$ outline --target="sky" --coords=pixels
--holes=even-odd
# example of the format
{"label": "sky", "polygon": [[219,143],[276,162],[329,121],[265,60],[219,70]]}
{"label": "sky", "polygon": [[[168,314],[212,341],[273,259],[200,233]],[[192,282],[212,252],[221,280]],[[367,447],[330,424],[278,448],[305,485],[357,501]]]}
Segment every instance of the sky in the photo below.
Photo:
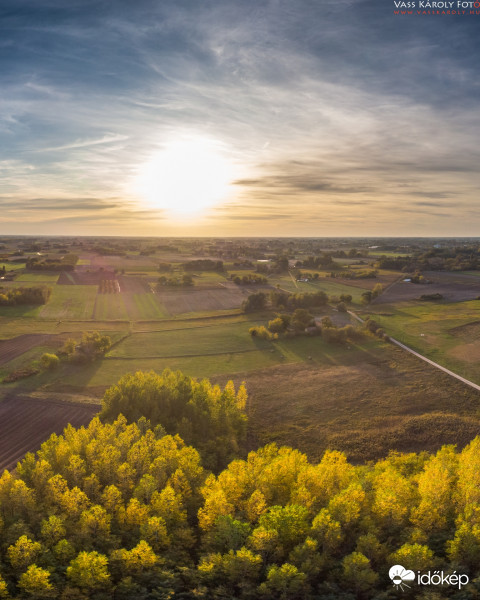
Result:
{"label": "sky", "polygon": [[0,233],[41,235],[252,236],[475,236],[479,234],[480,134],[480,10],[451,8],[457,14],[428,14],[436,11],[416,5],[411,15],[396,15],[394,0],[68,0],[3,0],[0,6]]}

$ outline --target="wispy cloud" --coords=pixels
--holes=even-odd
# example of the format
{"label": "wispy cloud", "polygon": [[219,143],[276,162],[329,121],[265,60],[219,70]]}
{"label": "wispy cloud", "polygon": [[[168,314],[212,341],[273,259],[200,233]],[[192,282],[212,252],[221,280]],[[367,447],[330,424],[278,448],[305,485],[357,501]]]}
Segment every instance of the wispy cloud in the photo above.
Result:
{"label": "wispy cloud", "polygon": [[43,148],[34,150],[33,152],[46,152],[64,150],[68,150],[80,148],[84,148],[94,146],[101,144],[109,144],[115,142],[123,141],[128,139],[128,136],[124,135],[107,134],[102,137],[98,139],[88,140],[77,140],[72,143],[58,146],[50,147]]}
{"label": "wispy cloud", "polygon": [[[218,233],[219,221],[230,234],[371,234],[441,234],[470,235],[480,223],[475,207],[480,183],[478,138],[480,134],[478,35],[475,19],[400,19],[376,0],[311,2],[210,0],[203,3],[144,0],[95,5],[50,0],[45,2],[7,0],[3,5],[0,68],[0,202],[5,201],[3,221],[19,210],[15,231],[24,231],[25,215],[45,231],[57,231],[63,218],[80,232],[103,227],[105,232],[140,233],[150,231],[181,233],[197,226],[197,233]],[[142,199],[134,193],[131,185],[140,166],[178,134],[186,132],[217,139],[242,174],[232,184],[233,193],[223,210],[212,210],[195,224],[170,222],[158,211],[148,212],[156,222],[148,230],[148,218],[142,216]]]}

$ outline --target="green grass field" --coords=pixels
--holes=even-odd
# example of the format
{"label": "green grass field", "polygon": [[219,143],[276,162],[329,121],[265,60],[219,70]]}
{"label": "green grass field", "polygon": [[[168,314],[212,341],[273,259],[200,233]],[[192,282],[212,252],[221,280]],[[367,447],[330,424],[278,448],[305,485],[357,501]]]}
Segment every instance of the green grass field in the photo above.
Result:
{"label": "green grass field", "polygon": [[1,262],[0,260],[0,267],[2,270],[4,266],[7,272],[9,271],[16,270],[17,270],[25,268],[25,263],[19,263]]}
{"label": "green grass field", "polygon": [[97,294],[95,302],[95,319],[102,320],[129,320],[129,315],[124,300],[124,295],[120,293],[115,294]]}
{"label": "green grass field", "polygon": [[328,296],[339,296],[342,294],[351,294],[354,303],[360,302],[361,295],[365,290],[369,289],[368,284],[364,287],[352,286],[342,283],[338,283],[333,279],[330,278],[320,279],[316,282],[300,282],[294,281],[290,275],[282,275],[284,276],[269,277],[269,284],[275,286],[279,285],[283,289],[295,293],[312,293],[320,290],[325,292]]}
{"label": "green grass field", "polygon": [[167,357],[196,355],[217,354],[252,351],[266,348],[271,349],[271,343],[264,340],[259,340],[254,343],[248,332],[249,327],[262,323],[257,321],[192,327],[158,332],[136,333],[126,339],[112,350],[108,356],[118,358]]}
{"label": "green grass field", "polygon": [[57,282],[59,275],[58,273],[51,273],[41,272],[39,273],[24,273],[20,274],[16,277],[15,282],[27,282],[33,284],[43,284],[41,283],[50,284],[54,284]]}
{"label": "green grass field", "polygon": [[133,302],[134,310],[129,305],[129,312],[132,320],[152,320],[165,318],[169,315],[157,300],[153,293],[141,293],[139,294],[133,294]]}
{"label": "green grass field", "polygon": [[403,302],[401,306],[389,305],[382,305],[368,309],[372,316],[385,329],[388,334],[442,365],[480,384],[480,376],[477,365],[480,358],[480,301],[474,300],[463,302],[452,303],[414,302]]}
{"label": "green grass field", "polygon": [[[215,272],[203,271],[201,272],[189,271],[185,274],[190,274],[193,279],[195,287],[205,287],[218,286],[219,283],[223,283],[228,280],[228,276],[225,274]],[[183,269],[179,274],[184,273]]]}
{"label": "green grass field", "polygon": [[55,319],[61,321],[84,319],[88,320],[92,318],[94,304],[97,291],[96,286],[54,286],[52,289],[52,294],[47,304],[42,308],[38,314],[40,318],[47,319]]}

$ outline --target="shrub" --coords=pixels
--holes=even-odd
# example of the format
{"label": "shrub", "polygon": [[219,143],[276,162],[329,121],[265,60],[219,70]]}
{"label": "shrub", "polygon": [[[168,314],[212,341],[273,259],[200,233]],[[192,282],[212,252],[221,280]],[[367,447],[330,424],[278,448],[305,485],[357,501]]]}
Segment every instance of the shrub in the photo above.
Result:
{"label": "shrub", "polygon": [[372,299],[372,293],[371,291],[367,291],[361,294],[361,303],[366,305],[370,303]]}
{"label": "shrub", "polygon": [[40,361],[43,368],[49,370],[53,370],[58,367],[60,360],[58,356],[54,354],[48,353],[44,353],[41,357]]}
{"label": "shrub", "polygon": [[364,328],[371,333],[375,333],[379,327],[379,326],[376,321],[372,319],[369,316],[364,323]]}
{"label": "shrub", "polygon": [[26,378],[37,374],[39,373],[39,369],[32,367],[26,367],[28,368],[19,369],[11,372],[3,379],[3,383],[9,383],[14,382],[20,379]]}
{"label": "shrub", "polygon": [[268,322],[268,329],[273,333],[282,333],[286,330],[286,325],[283,319],[279,317],[276,318]]}
{"label": "shrub", "polygon": [[278,339],[278,333],[271,333],[266,327],[262,326],[254,327],[249,329],[249,332],[252,337],[256,337],[270,341]]}

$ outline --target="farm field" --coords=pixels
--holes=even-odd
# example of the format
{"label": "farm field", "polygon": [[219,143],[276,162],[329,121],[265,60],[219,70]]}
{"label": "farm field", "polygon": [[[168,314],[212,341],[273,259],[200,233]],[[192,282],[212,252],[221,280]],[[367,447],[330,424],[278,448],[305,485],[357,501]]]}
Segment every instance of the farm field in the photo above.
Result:
{"label": "farm field", "polygon": [[234,352],[242,352],[258,350],[258,347],[271,349],[271,343],[264,340],[259,340],[254,344],[248,332],[248,327],[262,323],[262,321],[251,321],[247,323],[223,325],[212,325],[175,329],[169,331],[142,333],[136,333],[131,335],[113,349],[107,356],[116,358],[194,356],[209,354],[220,354]]}
{"label": "farm field", "polygon": [[0,474],[5,469],[13,469],[26,452],[37,450],[40,446],[53,432],[60,434],[68,424],[78,427],[87,424],[99,409],[93,405],[77,405],[65,403],[53,403],[30,399],[13,398],[0,401],[0,421],[2,425],[0,432]]}
{"label": "farm field", "polygon": [[188,272],[192,277],[196,288],[197,287],[218,287],[220,284],[224,284],[227,280],[226,274],[206,271],[202,272],[190,271]]}
{"label": "farm field", "polygon": [[22,269],[25,267],[25,263],[9,262],[4,262],[0,261],[0,269],[1,269],[5,268],[7,272],[10,271]]}
{"label": "farm field", "polygon": [[168,317],[168,314],[162,303],[158,301],[154,294],[150,292],[145,293],[125,294],[125,302],[131,321],[153,320],[162,319]]}
{"label": "farm field", "polygon": [[200,290],[182,290],[176,291],[166,290],[162,290],[155,293],[157,299],[161,305],[171,315],[204,311],[222,310],[239,308],[244,298],[248,295],[249,291],[244,289],[226,288],[217,287],[219,288]]}
{"label": "farm field", "polygon": [[129,316],[125,304],[123,294],[116,293],[114,294],[97,294],[95,300],[95,304],[93,312],[93,318],[100,320],[128,320]]}
{"label": "farm field", "polygon": [[41,272],[39,273],[23,273],[18,275],[15,279],[15,283],[20,282],[27,282],[33,285],[36,284],[55,284],[59,277],[59,273],[53,273]]}
{"label": "farm field", "polygon": [[56,285],[52,287],[52,294],[47,304],[40,309],[38,316],[44,319],[56,319],[62,321],[81,319],[92,319],[95,298],[98,290],[93,286],[66,286]]}
{"label": "farm field", "polygon": [[[396,348],[386,344],[379,344],[356,348],[355,352],[332,354],[328,365],[304,362],[279,366],[235,375],[233,379],[236,385],[245,380],[248,391],[249,448],[253,449],[270,442],[275,442],[279,445],[291,445],[292,441],[314,461],[318,461],[326,448],[334,448],[346,452],[350,460],[357,462],[377,459],[386,455],[391,450],[406,452],[427,450],[434,451],[444,444],[457,444],[460,448],[478,434],[480,426],[480,394],[457,381]],[[216,382],[225,383],[225,377],[217,377]]]}
{"label": "farm field", "polygon": [[[273,342],[251,337],[248,331],[253,325],[266,325],[276,312],[242,313],[241,304],[250,294],[262,291],[267,294],[277,286],[294,293],[324,291],[328,296],[353,295],[353,310],[362,315],[371,314],[388,333],[449,368],[477,382],[476,365],[480,359],[480,349],[477,340],[480,334],[479,300],[463,301],[465,294],[480,295],[480,278],[473,272],[432,272],[424,275],[436,283],[414,287],[416,293],[433,293],[435,284],[456,292],[456,302],[428,303],[402,299],[400,283],[392,283],[403,276],[398,272],[381,270],[375,279],[344,280],[324,277],[314,282],[297,282],[293,273],[270,272],[266,285],[235,285],[229,278],[231,273],[245,274],[251,271],[233,267],[233,262],[225,261],[226,273],[207,271],[189,272],[196,284],[191,288],[157,288],[159,261],[171,262],[174,274],[183,275],[180,263],[199,258],[202,253],[188,254],[188,243],[183,254],[165,251],[148,257],[132,251],[127,256],[84,254],[74,271],[29,273],[20,271],[15,281],[4,283],[9,287],[45,284],[52,288],[52,296],[46,306],[0,306],[0,378],[16,370],[38,365],[42,352],[56,352],[69,337],[79,340],[83,332],[97,331],[110,336],[114,345],[103,359],[80,365],[64,361],[56,369],[0,386],[0,406],[11,397],[34,401],[89,398],[98,403],[106,388],[116,383],[123,374],[140,370],[180,369],[189,376],[212,378],[219,383],[231,378],[237,383],[246,380],[249,397],[249,442],[252,449],[270,441],[297,446],[316,461],[326,447],[344,449],[354,461],[379,458],[392,449],[403,451],[438,448],[443,442],[463,444],[478,431],[480,394],[371,335],[347,344],[329,343],[321,337],[281,338]],[[349,323],[349,314],[337,312],[332,304],[315,313],[318,322],[327,313],[338,327]],[[361,304],[362,293],[379,283],[388,289],[369,306]],[[338,259],[338,263],[361,269],[372,268],[367,264],[354,264],[357,259]]]}
{"label": "farm field", "polygon": [[[283,289],[293,293],[310,293],[319,291],[323,291],[330,296],[339,296],[342,294],[348,294],[352,295],[353,302],[357,303],[360,302],[361,294],[374,285],[369,286],[368,280],[362,280],[361,284],[354,285],[343,283],[337,283],[337,281],[331,278],[319,279],[316,283],[315,281],[307,282],[297,282],[291,276],[269,277],[269,282],[274,288],[278,285]],[[377,282],[375,279],[371,281]]]}
{"label": "farm field", "polygon": [[438,293],[442,295],[446,301],[453,302],[472,300],[480,296],[480,279],[465,274],[430,272],[425,272],[424,276],[432,282],[428,284],[417,284],[404,281],[403,278],[389,287],[382,295],[375,299],[374,304],[387,304],[415,300],[424,294],[434,294]]}
{"label": "farm field", "polygon": [[370,305],[369,311],[375,319],[390,335],[431,359],[480,385],[480,375],[478,371],[478,362],[480,358],[480,301],[474,300],[454,303],[418,302],[403,303],[398,305]]}
{"label": "farm field", "polygon": [[29,350],[47,341],[53,336],[49,334],[24,334],[8,340],[0,340],[0,366],[10,361],[23,354]]}

